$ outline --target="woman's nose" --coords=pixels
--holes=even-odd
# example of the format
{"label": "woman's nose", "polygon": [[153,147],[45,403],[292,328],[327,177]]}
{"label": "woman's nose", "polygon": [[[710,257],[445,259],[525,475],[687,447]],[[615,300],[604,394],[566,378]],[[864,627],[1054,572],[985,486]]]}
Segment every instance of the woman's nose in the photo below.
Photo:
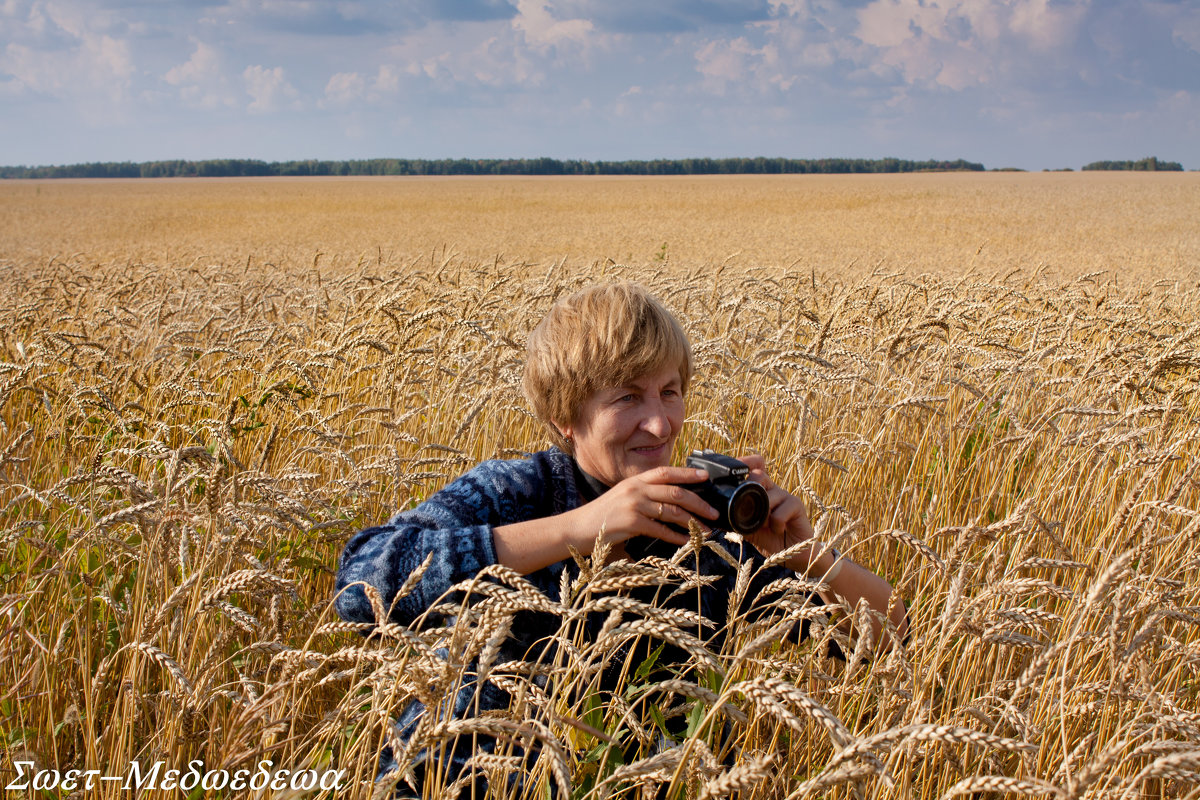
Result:
{"label": "woman's nose", "polygon": [[659,438],[666,438],[671,432],[670,420],[661,401],[653,400],[648,403],[647,412],[642,424],[643,429]]}

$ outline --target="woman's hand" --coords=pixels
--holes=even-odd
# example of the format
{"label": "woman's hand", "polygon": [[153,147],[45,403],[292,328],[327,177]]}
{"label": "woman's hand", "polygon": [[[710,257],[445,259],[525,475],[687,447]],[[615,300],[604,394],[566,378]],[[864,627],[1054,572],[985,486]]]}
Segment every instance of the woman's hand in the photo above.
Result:
{"label": "woman's hand", "polygon": [[[748,478],[761,484],[767,492],[771,511],[767,521],[760,530],[744,537],[766,558],[795,545],[813,539],[813,531],[804,502],[774,483],[765,473],[765,457],[756,454],[738,458],[750,468]],[[821,563],[810,564],[810,559],[819,554],[802,551],[788,560],[788,566],[801,574],[816,573]]]}
{"label": "woman's hand", "polygon": [[637,535],[651,536],[677,545],[687,544],[689,537],[668,526],[673,525],[686,529],[690,520],[715,520],[720,514],[694,493],[676,484],[698,483],[708,478],[706,471],[690,468],[665,466],[655,468],[621,481],[598,498],[568,513],[576,516],[575,524],[570,526],[574,535],[569,543],[582,554],[590,553],[601,530],[607,543],[617,545]]}
{"label": "woman's hand", "polygon": [[647,535],[680,546],[689,542],[688,536],[667,526],[673,524],[685,529],[692,518],[714,520],[720,515],[693,492],[676,485],[701,482],[707,478],[706,471],[690,468],[664,466],[652,469],[621,481],[595,500],[559,515],[499,526],[492,533],[497,560],[524,575],[570,557],[572,549],[584,555],[591,554],[601,532],[608,543],[616,547],[636,535]]}

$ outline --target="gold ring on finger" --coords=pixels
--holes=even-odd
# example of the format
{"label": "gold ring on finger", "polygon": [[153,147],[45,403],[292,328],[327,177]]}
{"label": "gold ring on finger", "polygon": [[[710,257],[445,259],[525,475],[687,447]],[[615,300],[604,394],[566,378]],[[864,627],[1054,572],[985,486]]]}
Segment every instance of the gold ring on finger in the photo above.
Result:
{"label": "gold ring on finger", "polygon": [[661,521],[663,518],[664,504],[660,502],[657,515],[657,519]]}

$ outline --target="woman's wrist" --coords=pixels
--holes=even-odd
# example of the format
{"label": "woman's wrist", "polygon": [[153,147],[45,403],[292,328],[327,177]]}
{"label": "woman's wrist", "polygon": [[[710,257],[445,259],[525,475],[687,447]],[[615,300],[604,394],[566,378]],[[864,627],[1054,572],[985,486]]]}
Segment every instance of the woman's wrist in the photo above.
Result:
{"label": "woman's wrist", "polygon": [[841,553],[837,548],[814,539],[810,541],[810,546],[804,551],[790,559],[789,567],[795,572],[811,579],[820,580],[826,583],[832,582],[840,573],[847,559]]}
{"label": "woman's wrist", "polygon": [[559,515],[513,523],[493,528],[493,539],[497,562],[517,570],[520,574],[528,574],[551,564],[570,558],[572,547],[585,554],[590,553],[594,539],[579,547],[574,542],[582,540],[578,532],[584,523],[580,520],[577,508]]}

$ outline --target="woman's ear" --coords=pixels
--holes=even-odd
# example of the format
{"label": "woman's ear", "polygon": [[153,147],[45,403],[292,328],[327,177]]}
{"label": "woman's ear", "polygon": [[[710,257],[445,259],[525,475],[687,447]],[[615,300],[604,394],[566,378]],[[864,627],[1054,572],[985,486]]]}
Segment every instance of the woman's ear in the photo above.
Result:
{"label": "woman's ear", "polygon": [[574,430],[573,426],[554,423],[555,427],[563,438],[569,442],[573,442],[573,438]]}

